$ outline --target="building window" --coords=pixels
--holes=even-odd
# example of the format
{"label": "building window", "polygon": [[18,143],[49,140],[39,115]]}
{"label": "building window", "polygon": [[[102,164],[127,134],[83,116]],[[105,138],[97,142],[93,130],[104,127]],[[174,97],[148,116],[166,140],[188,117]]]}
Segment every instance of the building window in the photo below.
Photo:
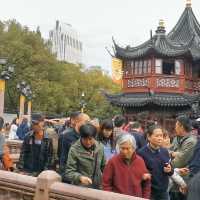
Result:
{"label": "building window", "polygon": [[128,74],[131,74],[131,62],[129,61],[127,61],[127,68]]}
{"label": "building window", "polygon": [[146,60],[144,60],[143,65],[143,72],[145,75],[148,71],[148,61]]}
{"label": "building window", "polygon": [[148,62],[148,73],[151,74],[151,59],[149,59]]}
{"label": "building window", "polygon": [[180,75],[181,69],[181,62],[182,64],[181,60],[175,60],[175,73],[176,75]]}
{"label": "building window", "polygon": [[186,61],[185,66],[185,75],[186,77],[190,77],[191,75],[191,68],[192,68],[190,63],[187,63]]}
{"label": "building window", "polygon": [[131,73],[134,74],[134,61],[131,61]]}
{"label": "building window", "polygon": [[139,62],[137,61],[135,61],[135,75],[139,74],[138,73]]}
{"label": "building window", "polygon": [[175,73],[175,64],[174,60],[163,60],[162,65],[162,70],[163,74],[170,75],[174,75]]}
{"label": "building window", "polygon": [[139,62],[139,74],[142,74],[143,72],[143,61],[141,59]]}
{"label": "building window", "polygon": [[131,65],[131,61],[125,61],[124,63],[125,69],[125,73],[126,75],[130,75],[132,70]]}
{"label": "building window", "polygon": [[162,59],[156,59],[155,62],[155,70],[156,74],[162,74]]}
{"label": "building window", "polygon": [[123,68],[124,74],[126,77],[127,73],[127,70],[126,61],[123,62]]}

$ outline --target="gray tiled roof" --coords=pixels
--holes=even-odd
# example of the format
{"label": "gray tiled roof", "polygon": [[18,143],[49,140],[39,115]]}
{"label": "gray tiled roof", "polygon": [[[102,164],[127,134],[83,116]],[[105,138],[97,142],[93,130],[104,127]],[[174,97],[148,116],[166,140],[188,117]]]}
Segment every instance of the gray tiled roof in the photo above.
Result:
{"label": "gray tiled roof", "polygon": [[160,26],[153,37],[144,43],[136,47],[129,47],[123,48],[116,44],[117,43],[113,40],[115,47],[116,53],[116,57],[123,58],[136,58],[144,56],[151,52],[161,55],[170,57],[174,57],[182,55],[186,55],[190,56],[195,60],[200,59],[200,26],[193,12],[191,7],[186,7],[177,24],[168,35],[165,35],[165,30],[159,30]]}
{"label": "gray tiled roof", "polygon": [[128,94],[124,93],[125,94],[117,94],[115,95],[105,94],[106,98],[114,105],[118,106],[131,107],[140,107],[148,105],[155,105],[167,107],[187,106],[191,106],[194,102],[199,102],[200,100],[200,94],[183,94],[163,93],[156,93],[151,95],[147,93],[132,93]]}

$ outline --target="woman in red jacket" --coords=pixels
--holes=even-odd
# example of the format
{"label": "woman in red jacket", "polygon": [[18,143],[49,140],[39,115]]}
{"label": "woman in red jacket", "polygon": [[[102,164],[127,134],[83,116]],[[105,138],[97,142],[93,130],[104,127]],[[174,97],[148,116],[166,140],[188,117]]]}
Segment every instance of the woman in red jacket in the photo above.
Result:
{"label": "woman in red jacket", "polygon": [[133,136],[128,134],[123,134],[117,141],[117,147],[119,154],[110,159],[104,170],[103,175],[103,180],[102,184],[105,191],[110,191],[123,194],[144,198],[150,198],[151,189],[151,185],[149,176],[148,171],[143,160],[140,156],[136,155],[136,144],[135,140]]}

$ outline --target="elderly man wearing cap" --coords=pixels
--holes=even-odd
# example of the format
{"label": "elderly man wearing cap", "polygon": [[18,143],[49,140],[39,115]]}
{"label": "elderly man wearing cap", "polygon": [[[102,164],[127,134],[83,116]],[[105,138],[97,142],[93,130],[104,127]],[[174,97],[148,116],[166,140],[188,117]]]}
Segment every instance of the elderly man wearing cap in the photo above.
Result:
{"label": "elderly man wearing cap", "polygon": [[34,175],[38,175],[41,171],[46,170],[51,168],[52,159],[53,153],[53,148],[52,141],[45,132],[44,129],[44,118],[45,117],[40,114],[36,114],[32,116],[32,124],[31,131],[25,136],[22,147],[19,162],[16,167],[21,171],[30,174]]}
{"label": "elderly man wearing cap", "polygon": [[103,174],[103,180],[102,184],[104,190],[134,196],[145,198],[149,199],[151,190],[151,186],[150,175],[145,165],[144,161],[141,157],[136,154],[136,142],[133,136],[129,134],[121,135],[117,141],[117,145],[116,147],[119,153],[119,154],[111,158],[105,168]]}

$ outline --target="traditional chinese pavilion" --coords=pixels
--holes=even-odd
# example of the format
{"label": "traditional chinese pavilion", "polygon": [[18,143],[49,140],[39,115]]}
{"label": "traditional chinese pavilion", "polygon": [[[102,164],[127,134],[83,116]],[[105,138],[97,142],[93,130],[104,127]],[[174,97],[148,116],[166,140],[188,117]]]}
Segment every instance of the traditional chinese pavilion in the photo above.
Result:
{"label": "traditional chinese pavilion", "polygon": [[163,20],[160,20],[159,25],[154,35],[151,36],[149,40],[138,46],[134,47],[127,46],[126,48],[120,47],[113,39],[115,50],[115,57],[122,61],[123,78],[122,79],[122,93],[115,95],[106,94],[107,99],[114,105],[121,107],[127,118],[132,119],[135,115],[140,116],[141,120],[155,119],[162,123],[166,128],[171,129],[174,124],[174,117],[181,113],[197,114],[200,97],[199,90],[200,92],[200,26],[193,12],[191,5],[191,1],[187,0],[186,8],[174,28],[167,35]]}

